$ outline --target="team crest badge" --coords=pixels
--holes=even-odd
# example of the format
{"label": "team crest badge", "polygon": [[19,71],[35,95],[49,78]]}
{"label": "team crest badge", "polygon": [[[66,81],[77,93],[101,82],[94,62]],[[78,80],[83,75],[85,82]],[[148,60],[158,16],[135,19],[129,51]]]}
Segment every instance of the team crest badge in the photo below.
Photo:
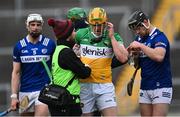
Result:
{"label": "team crest badge", "polygon": [[42,49],[42,53],[45,54],[47,53],[47,49]]}

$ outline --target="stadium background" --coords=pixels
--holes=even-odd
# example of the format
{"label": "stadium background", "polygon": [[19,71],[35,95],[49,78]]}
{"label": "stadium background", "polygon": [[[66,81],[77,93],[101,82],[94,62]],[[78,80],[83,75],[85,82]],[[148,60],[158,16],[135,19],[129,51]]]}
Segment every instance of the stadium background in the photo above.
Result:
{"label": "stadium background", "polygon": [[[1,0],[0,3],[0,67],[0,111],[5,109],[9,107],[10,101],[10,86],[12,66],[12,51],[13,47],[18,40],[22,38],[27,34],[25,26],[25,22],[26,18],[29,13],[39,13],[43,16],[45,21],[43,33],[49,37],[54,38],[53,33],[51,29],[47,24],[47,19],[51,17],[56,18],[66,18],[67,10],[73,7],[80,7],[84,8],[88,11],[90,8],[97,7],[103,7],[107,12],[108,16],[108,20],[114,24],[116,32],[119,32],[123,39],[126,47],[133,41],[133,36],[132,32],[128,30],[127,25],[127,20],[131,13],[135,10],[141,9],[149,16],[153,24],[159,28],[166,33],[168,37],[171,44],[171,59],[173,79],[174,89],[174,93],[172,103],[170,106],[170,110],[169,115],[180,115],[178,112],[180,107],[180,93],[178,93],[180,89],[180,38],[180,0],[64,0]],[[140,80],[140,75],[138,74],[135,82],[135,86],[133,92],[133,96],[129,97],[126,92],[126,85],[130,78],[134,69],[128,65],[124,65],[113,70],[113,81],[116,87],[116,91],[118,103],[119,111],[119,115],[138,115],[139,110],[137,101],[139,84]]]}

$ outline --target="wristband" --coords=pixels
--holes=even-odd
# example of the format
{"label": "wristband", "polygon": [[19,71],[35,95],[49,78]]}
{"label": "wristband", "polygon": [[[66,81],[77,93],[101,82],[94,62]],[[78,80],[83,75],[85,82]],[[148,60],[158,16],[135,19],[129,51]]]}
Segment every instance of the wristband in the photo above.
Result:
{"label": "wristband", "polygon": [[10,96],[12,100],[13,99],[17,99],[17,94],[13,93],[15,94],[13,94]]}

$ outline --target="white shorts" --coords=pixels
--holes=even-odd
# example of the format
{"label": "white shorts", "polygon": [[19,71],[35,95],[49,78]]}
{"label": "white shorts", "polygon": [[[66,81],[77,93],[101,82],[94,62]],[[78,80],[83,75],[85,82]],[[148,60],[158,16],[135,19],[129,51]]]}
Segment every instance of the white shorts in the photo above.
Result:
{"label": "white shorts", "polygon": [[45,104],[39,101],[38,98],[40,91],[37,91],[33,92],[19,92],[19,102],[20,100],[19,107],[19,113],[28,112],[32,112],[36,111],[34,109],[36,104],[37,105],[41,105],[39,104],[44,105],[45,105]]}
{"label": "white shorts", "polygon": [[100,84],[96,83],[81,83],[81,90],[80,94],[81,102],[83,106],[82,109],[83,113],[89,113],[93,112],[98,109],[98,110],[102,110],[109,107],[114,107],[118,104],[116,104],[115,94],[114,85],[111,83]]}
{"label": "white shorts", "polygon": [[158,88],[160,89],[150,90],[140,90],[139,103],[155,104],[161,103],[165,103],[170,104],[172,99],[172,88]]}

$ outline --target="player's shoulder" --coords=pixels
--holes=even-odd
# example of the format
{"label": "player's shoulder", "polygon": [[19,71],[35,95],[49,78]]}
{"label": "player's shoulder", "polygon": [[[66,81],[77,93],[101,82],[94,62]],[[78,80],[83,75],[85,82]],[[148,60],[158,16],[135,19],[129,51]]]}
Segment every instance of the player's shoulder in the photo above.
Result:
{"label": "player's shoulder", "polygon": [[90,27],[86,27],[88,28],[82,28],[78,29],[76,33],[80,33],[87,32],[89,31]]}
{"label": "player's shoulder", "polygon": [[54,39],[48,37],[44,35],[42,35],[41,43],[45,46],[55,46],[55,42]]}
{"label": "player's shoulder", "polygon": [[90,32],[89,28],[90,27],[86,28],[83,28],[79,29],[76,33],[76,38],[78,38],[82,37],[87,34],[88,34],[89,30]]}
{"label": "player's shoulder", "polygon": [[154,37],[157,38],[161,37],[166,38],[166,36],[163,32],[156,28],[152,35],[151,36],[152,39]]}
{"label": "player's shoulder", "polygon": [[169,42],[168,41],[168,40],[166,36],[163,32],[158,29],[156,29],[154,33],[155,34],[152,34],[151,38],[155,38],[155,40],[161,40]]}
{"label": "player's shoulder", "polygon": [[54,42],[54,39],[49,37],[45,35],[42,35],[42,38],[46,39],[52,42]]}
{"label": "player's shoulder", "polygon": [[27,45],[26,37],[23,38],[16,42],[15,47],[20,48],[26,47]]}

